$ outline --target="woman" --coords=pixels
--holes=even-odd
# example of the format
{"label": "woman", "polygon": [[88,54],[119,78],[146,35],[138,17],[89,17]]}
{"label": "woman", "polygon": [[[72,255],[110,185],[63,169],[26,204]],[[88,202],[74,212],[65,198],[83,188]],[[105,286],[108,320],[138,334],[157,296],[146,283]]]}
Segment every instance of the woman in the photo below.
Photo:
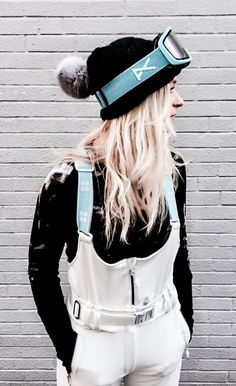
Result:
{"label": "woman", "polygon": [[[192,294],[192,276],[189,265],[185,223],[186,174],[183,159],[168,143],[169,138],[175,135],[173,124],[177,110],[184,103],[176,90],[177,74],[192,61],[189,53],[177,40],[169,27],[165,32],[157,36],[154,41],[131,37],[121,38],[104,47],[95,48],[85,63],[81,58],[71,57],[64,59],[57,68],[57,76],[62,89],[68,94],[76,98],[83,98],[95,94],[102,107],[100,114],[104,122],[95,130],[87,135],[73,154],[68,154],[48,175],[39,193],[32,229],[29,251],[29,275],[33,294],[39,314],[56,349],[58,358],[57,385],[104,385],[118,386],[123,378],[125,386],[149,385],[154,386],[178,386],[183,353],[191,338],[193,325]],[[68,274],[70,286],[70,294],[65,305],[58,275],[59,262],[65,243],[68,260]]]}

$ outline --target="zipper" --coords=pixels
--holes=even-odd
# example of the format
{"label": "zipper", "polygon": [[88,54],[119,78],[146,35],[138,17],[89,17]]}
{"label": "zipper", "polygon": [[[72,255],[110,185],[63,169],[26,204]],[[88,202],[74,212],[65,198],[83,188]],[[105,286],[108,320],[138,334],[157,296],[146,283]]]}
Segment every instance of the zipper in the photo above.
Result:
{"label": "zipper", "polygon": [[135,272],[134,268],[130,269],[129,270],[130,277],[131,283],[131,300],[133,306],[135,303],[134,288]]}

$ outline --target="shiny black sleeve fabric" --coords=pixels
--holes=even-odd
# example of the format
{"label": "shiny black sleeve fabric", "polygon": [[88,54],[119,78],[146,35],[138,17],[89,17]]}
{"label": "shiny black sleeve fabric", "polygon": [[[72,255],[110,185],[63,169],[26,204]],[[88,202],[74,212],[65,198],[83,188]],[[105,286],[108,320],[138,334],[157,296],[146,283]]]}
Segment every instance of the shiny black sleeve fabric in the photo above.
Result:
{"label": "shiny black sleeve fabric", "polygon": [[56,350],[58,358],[62,360],[69,374],[71,361],[73,354],[77,334],[72,329],[69,317],[60,285],[60,279],[58,275],[59,263],[66,239],[65,206],[63,206],[64,192],[64,185],[60,179],[62,175],[52,171],[48,176],[41,189],[38,196],[32,228],[29,249],[29,257],[28,272],[34,299],[37,307],[38,313],[42,320]]}
{"label": "shiny black sleeve fabric", "polygon": [[180,246],[175,260],[174,267],[174,272],[173,276],[175,285],[177,290],[179,299],[181,306],[181,311],[184,317],[187,322],[192,336],[193,330],[193,322],[194,324],[193,315],[192,292],[192,275],[190,267],[190,263],[188,253],[186,226],[185,217],[186,219],[186,171],[185,166],[181,166],[179,169],[182,178],[179,179],[178,187],[176,191],[176,198],[177,206],[180,222]]}

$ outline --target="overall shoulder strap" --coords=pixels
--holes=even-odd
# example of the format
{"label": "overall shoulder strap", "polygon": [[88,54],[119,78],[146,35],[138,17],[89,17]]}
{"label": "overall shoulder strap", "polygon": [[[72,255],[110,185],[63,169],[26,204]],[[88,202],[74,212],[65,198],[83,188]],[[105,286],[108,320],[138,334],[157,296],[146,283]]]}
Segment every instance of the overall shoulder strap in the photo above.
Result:
{"label": "overall shoulder strap", "polygon": [[77,221],[78,231],[81,231],[85,233],[89,233],[91,224],[93,209],[93,178],[92,173],[94,169],[93,165],[87,162],[75,161],[75,167],[78,172],[78,179],[77,202]]}
{"label": "overall shoulder strap", "polygon": [[177,208],[176,202],[174,189],[173,185],[173,181],[171,175],[172,174],[166,173],[164,177],[164,183],[165,195],[169,210],[169,211],[171,222],[175,222],[179,221],[178,213]]}

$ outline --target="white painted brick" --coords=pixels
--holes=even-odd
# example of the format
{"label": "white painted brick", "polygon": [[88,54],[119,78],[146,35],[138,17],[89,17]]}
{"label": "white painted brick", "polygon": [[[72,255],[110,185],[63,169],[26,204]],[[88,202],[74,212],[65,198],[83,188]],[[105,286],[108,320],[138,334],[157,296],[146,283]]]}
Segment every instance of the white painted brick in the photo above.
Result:
{"label": "white painted brick", "polygon": [[219,176],[230,176],[232,177],[236,175],[236,164],[234,163],[226,163],[224,164],[220,163],[219,166]]}
{"label": "white painted brick", "polygon": [[223,17],[215,18],[215,32],[224,32],[222,33],[231,32],[236,32],[235,19],[235,17],[233,16],[225,16],[227,17],[221,16]]}
{"label": "white painted brick", "polygon": [[9,147],[10,143],[14,142],[14,147],[19,148],[23,147],[24,148],[28,148],[29,146],[32,148],[46,148],[51,146],[56,148],[64,146],[73,147],[80,139],[82,137],[77,134],[79,133],[65,133],[53,134],[55,133],[49,134],[41,133],[29,135],[28,133],[17,134],[13,133],[13,134],[1,134],[2,147]]}
{"label": "white painted brick", "polygon": [[186,102],[181,110],[178,114],[180,116],[203,116],[206,114],[206,110],[208,116],[234,116],[235,114],[235,102],[233,101],[222,101],[224,102],[214,101],[210,102],[206,101],[195,101],[193,102],[189,101],[191,102]]}
{"label": "white painted brick", "polygon": [[20,52],[20,51],[24,52],[25,50],[25,40],[24,36],[0,36],[0,52],[6,52],[11,51]]}
{"label": "white painted brick", "polygon": [[[18,262],[17,260],[13,260],[13,259],[9,261],[8,259],[2,259],[1,261],[1,265],[0,270],[4,272],[25,272],[27,268],[28,263],[26,259],[22,259]],[[14,268],[15,266],[15,270]]]}
{"label": "white painted brick", "polygon": [[[12,322],[13,319],[14,321],[15,322],[32,322],[39,321],[39,317],[36,312],[37,311],[15,310],[8,310],[6,311],[0,311],[1,322]],[[1,354],[1,349],[0,351],[0,356]],[[9,283],[10,282],[6,283],[9,284]]]}
{"label": "white painted brick", "polygon": [[[1,292],[1,296],[4,297],[32,297],[32,293],[31,288],[29,282],[28,284],[16,285],[13,284],[9,286],[0,285]],[[8,258],[7,260],[10,266],[11,262],[11,259]],[[17,261],[19,260],[13,260],[13,261],[16,267],[16,262],[20,263]],[[24,270],[25,272],[25,267]]]}
{"label": "white painted brick", "polygon": [[235,162],[236,160],[236,152],[232,151],[232,149],[223,148],[215,149],[208,148],[204,149],[198,149],[200,148],[194,149],[196,148],[192,149],[183,148],[182,150],[187,157],[193,162],[197,162],[195,163],[202,162]]}
{"label": "white painted brick", "polygon": [[190,252],[191,260],[199,258],[209,258],[209,254],[210,255],[214,256],[214,259],[228,258],[231,259],[235,258],[235,247],[229,247],[191,247]]}
{"label": "white painted brick", "polygon": [[[231,324],[218,324],[196,323],[194,327],[195,327],[195,335],[217,335],[215,336],[224,335],[231,335],[232,333],[232,328]],[[224,359],[223,358],[222,355],[220,358]],[[225,352],[227,358],[227,351],[226,353]]]}
{"label": "white painted brick", "polygon": [[25,247],[20,246],[16,247],[16,246],[11,247],[7,247],[7,248],[3,246],[0,246],[0,258],[6,258],[6,255],[8,259],[15,258],[19,259],[23,256],[25,257],[28,250],[28,247],[24,246]]}
{"label": "white painted brick", "polygon": [[[16,159],[16,157],[19,162],[32,162],[37,163],[37,162],[41,164],[43,162],[53,162],[54,159],[55,161],[55,156],[52,151],[51,149],[20,149],[14,148],[14,150],[10,151],[8,150],[10,149],[1,149],[0,147],[0,162],[12,163]],[[59,150],[63,150],[61,149],[56,149]]]}
{"label": "white painted brick", "polygon": [[[12,232],[12,231],[17,233],[20,232],[30,232],[32,224],[31,225],[31,221],[21,220],[0,220],[0,233],[2,233],[7,232],[5,233]],[[31,206],[32,205],[34,205],[36,201],[37,200],[32,200]],[[8,205],[8,203],[4,203],[4,200],[2,204],[3,205]],[[2,197],[0,193],[0,200],[1,198]]]}
{"label": "white painted brick", "polygon": [[195,118],[187,117],[182,117],[176,116],[175,128],[177,133],[182,132],[194,132],[198,131],[199,133],[204,132],[228,132],[232,132],[235,124],[235,117],[208,117],[210,118],[202,117],[193,117]]}
{"label": "white painted brick", "polygon": [[188,371],[187,373],[183,372],[182,371],[181,378],[182,381],[186,380],[188,382],[202,382],[205,386],[206,382],[220,382],[222,383],[227,381],[227,372],[225,371],[216,371],[218,372],[212,371]]}
{"label": "white painted brick", "polygon": [[236,203],[236,197],[235,193],[227,192],[221,192],[221,197],[220,201],[222,205],[234,205],[235,207]]}
{"label": "white painted brick", "polygon": [[210,272],[202,273],[204,272],[199,273],[195,272],[194,275],[193,280],[194,278],[194,283],[199,284],[223,284],[226,282],[229,284],[234,284],[234,273],[229,272],[225,273],[213,272],[208,273]]}
{"label": "white painted brick", "polygon": [[[205,347],[204,349],[198,348],[191,348],[191,358],[195,358],[212,360],[217,359],[229,359],[227,358],[234,359],[235,357],[235,349],[233,348],[226,348],[228,349],[222,348],[207,348]],[[211,325],[214,329],[214,325],[212,324]]]}
{"label": "white painted brick", "polygon": [[[32,118],[28,117],[24,118],[20,117],[15,118],[11,117],[12,118],[5,118],[0,121],[1,132],[40,133],[48,133],[52,132],[65,133],[69,132],[70,133],[76,132],[78,134],[87,132],[97,127],[99,123],[97,119],[85,118],[75,118],[68,117],[64,118],[48,117],[47,118],[41,117],[34,117]],[[80,136],[78,136],[78,143],[80,139]]]}
{"label": "white painted brick", "polygon": [[182,36],[181,40],[186,47],[191,47],[192,52],[193,51],[219,51],[219,47],[223,47],[228,50],[233,50],[233,46],[231,40],[227,34],[214,34],[210,33],[210,34],[199,33],[197,34],[187,34]]}
{"label": "white painted brick", "polygon": [[189,100],[211,100],[209,101],[216,100],[230,100],[234,99],[236,92],[236,86],[231,84],[227,85],[208,84],[200,85],[184,85],[178,86],[178,82],[176,87],[181,96],[184,96],[184,99]]}
{"label": "white painted brick", "polygon": [[81,0],[66,2],[68,1],[40,1],[40,2],[32,0],[33,1],[19,1],[1,1],[1,16],[56,16],[60,17],[65,16],[73,16],[77,15],[84,16],[122,16],[124,12],[123,7],[123,1],[112,0],[83,1],[79,1]]}
{"label": "white painted brick", "polygon": [[213,164],[215,163],[189,163],[191,164],[187,165],[187,176],[195,176],[193,177],[199,176],[197,177],[204,176],[214,176],[218,175],[219,169],[219,164],[217,163]]}
{"label": "white painted brick", "polygon": [[[28,52],[35,51],[40,52],[45,51],[54,52],[52,51],[61,52],[59,51],[66,52],[72,52],[76,50],[76,38],[73,36],[59,36],[61,37],[53,36],[29,36],[27,37],[26,38],[26,49]],[[84,37],[85,40],[88,37]]]}
{"label": "white painted brick", "polygon": [[[43,179],[54,166],[54,164],[42,164],[33,164],[19,163],[14,165],[10,164],[2,164],[0,165],[1,169],[1,176],[4,177],[33,177],[33,176],[42,178]],[[31,197],[32,193],[27,192],[23,195],[21,195],[21,198],[26,197],[26,196]],[[14,197],[14,191],[11,196]],[[15,196],[17,196],[16,193]]]}
{"label": "white painted brick", "polygon": [[29,335],[25,336],[21,335],[17,336],[16,334],[11,340],[9,340],[9,336],[5,335],[4,336],[0,336],[0,340],[2,345],[6,347],[31,347],[35,347],[42,346],[40,347],[46,346],[47,347],[51,345],[49,337],[46,335],[42,336],[34,335]]}
{"label": "white painted brick", "polygon": [[104,17],[88,17],[84,18],[76,17],[65,17],[60,21],[63,23],[58,23],[59,20],[55,18],[42,18],[34,20],[38,24],[38,28],[41,34],[62,34],[82,34],[80,35],[89,34],[87,35],[107,34],[111,35],[117,34],[126,36],[130,34],[134,35],[149,34],[157,35],[158,31],[161,31],[165,29],[167,25],[171,25],[174,30],[178,33],[183,31],[188,32],[190,21],[188,17],[182,17],[183,25],[180,29],[178,17],[173,16],[169,17],[159,17],[153,16],[144,18],[136,17],[106,17],[104,20]]}
{"label": "white painted brick", "polygon": [[235,67],[235,63],[236,53],[232,51],[233,52],[227,51],[229,52],[217,52],[211,51],[213,52],[199,52],[193,53],[193,65],[195,62],[195,65],[200,65],[206,68],[210,67],[214,67],[218,68],[223,67],[221,68],[228,67]]}
{"label": "white painted brick", "polygon": [[176,140],[177,148],[180,143],[183,146],[196,147],[198,146],[199,148],[204,147],[202,148],[209,147],[219,147],[219,140],[220,136],[217,132],[217,134],[213,133],[207,134],[209,133],[178,133],[177,142]]}
{"label": "white painted brick", "polygon": [[236,371],[232,372],[234,371],[229,371],[229,375],[228,380],[234,382],[235,384],[236,378]]}
{"label": "white painted brick", "polygon": [[236,369],[236,362],[233,360],[229,361],[221,360],[217,360],[211,361],[202,359],[198,360],[187,359],[186,366],[183,366],[183,369],[193,370],[196,371],[200,370],[205,371],[220,371],[229,369],[232,370]]}
{"label": "white painted brick", "polygon": [[21,191],[38,191],[40,188],[42,184],[42,178],[38,178],[34,177],[36,178],[24,178],[26,179],[18,178],[2,178],[0,181],[0,190],[3,191],[12,191],[16,192]]}
{"label": "white painted brick", "polygon": [[27,380],[31,381],[35,381],[54,380],[55,375],[53,371],[46,371],[42,370],[38,371],[32,370],[10,370],[2,372],[1,377],[1,379],[7,381],[11,381],[14,376],[14,380],[21,381],[27,381]]}
{"label": "white painted brick", "polygon": [[218,246],[235,246],[236,248],[236,238],[235,234],[199,234],[193,234],[189,233],[188,237],[188,241],[190,246],[213,246],[211,247]]}
{"label": "white painted brick", "polygon": [[[68,56],[68,52],[66,53],[46,53],[48,52],[43,53],[37,52],[31,53],[25,52],[27,53],[0,53],[0,68],[3,69],[7,68],[8,69],[20,69],[25,68],[23,69],[44,70],[55,70],[61,60],[66,56]],[[83,56],[85,60],[87,55],[83,54]]]}
{"label": "white painted brick", "polygon": [[236,347],[236,336],[219,336],[215,337],[209,336],[209,346],[212,347]]}
{"label": "white painted brick", "polygon": [[53,69],[49,70],[41,70],[27,69],[29,70],[22,69],[18,69],[16,72],[14,68],[10,69],[0,69],[0,84],[9,86],[10,85],[45,85],[56,84],[56,81]]}
{"label": "white painted brick", "polygon": [[190,192],[188,196],[188,201],[189,205],[214,205],[214,206],[218,204],[220,200],[220,193],[218,192],[213,193],[209,192],[205,193],[201,192]]}
{"label": "white painted brick", "polygon": [[229,298],[234,296],[236,288],[234,284],[232,285],[230,285],[224,284],[220,286],[218,285],[202,285],[200,286],[201,290],[201,296],[213,296],[224,297]]}
{"label": "white painted brick", "polygon": [[34,206],[21,206],[9,207],[5,206],[7,207],[0,207],[0,218],[3,219],[30,219],[32,222],[33,220],[33,219],[35,208]]}
{"label": "white painted brick", "polygon": [[218,190],[223,191],[221,190],[229,191],[227,190],[232,191],[236,190],[236,177],[207,177],[209,178],[200,177],[198,182],[198,186],[199,190],[210,190],[210,191],[214,190]]}
{"label": "white painted brick", "polygon": [[228,16],[230,15],[225,16],[221,15],[220,17],[217,17],[205,15],[206,16],[202,17],[194,16],[190,18],[191,22],[191,32],[202,33],[217,33],[236,32],[235,24],[235,20],[234,16]]}
{"label": "white painted brick", "polygon": [[221,68],[214,67],[209,70],[209,68],[202,67],[200,68],[194,68],[191,63],[191,65],[187,69],[187,70],[180,74],[179,77],[183,83],[184,84],[222,84],[222,83],[226,84],[230,84],[235,83],[234,78],[235,80],[236,69],[234,68],[226,68],[225,66]]}
{"label": "white painted brick", "polygon": [[21,347],[23,348],[16,347],[0,348],[0,356],[6,358],[13,358],[11,357],[20,358],[38,358],[36,357],[45,358],[50,358],[54,354],[55,350],[52,346],[48,347],[42,347],[44,348],[38,347],[39,348],[33,347]]}
{"label": "white painted brick", "polygon": [[186,216],[190,218],[201,219],[227,219],[231,220],[236,218],[236,208],[232,207],[227,207],[211,206],[213,207],[191,206],[193,207],[188,206],[187,209],[188,216]]}
{"label": "white painted brick", "polygon": [[[34,17],[36,18],[32,18],[18,17],[17,19],[14,17],[1,17],[0,31],[0,35],[19,35],[36,34],[41,31],[39,27],[40,23],[40,18]],[[57,18],[51,19],[52,18],[49,19],[45,19],[49,22],[47,23],[51,23],[51,32],[56,25],[59,31],[62,24],[62,20],[64,19],[55,19]],[[1,15],[2,13],[2,8],[3,2],[1,2]]]}
{"label": "white painted brick", "polygon": [[200,310],[225,310],[231,310],[232,306],[232,304],[231,299],[219,298],[208,298],[204,297],[206,298],[195,298],[194,301],[194,308]]}
{"label": "white painted brick", "polygon": [[[29,243],[29,235],[27,234],[20,233],[8,234],[4,234],[4,232],[1,236],[0,246],[1,245],[20,245],[18,246],[24,245],[27,243]],[[14,241],[15,238],[15,243]],[[15,271],[17,271],[16,269]]]}
{"label": "white painted brick", "polygon": [[[48,381],[39,382],[41,381],[35,382],[36,381],[30,382],[22,382],[21,380],[20,385],[23,386],[36,386],[34,385],[41,386],[56,386],[56,383],[51,381],[46,382]],[[9,386],[19,386],[19,382],[15,382],[9,381],[11,382],[5,381],[1,382],[0,380],[0,385]]]}
{"label": "white painted brick", "polygon": [[151,15],[176,15],[176,9],[178,9],[178,13],[182,15],[190,15],[188,16],[197,15],[223,15],[234,14],[235,7],[235,3],[231,0],[222,0],[224,1],[216,0],[209,0],[207,3],[203,0],[199,0],[198,3],[192,2],[185,0],[169,1],[161,0],[157,2],[155,1],[148,1],[144,2],[140,0],[127,0],[126,3],[126,14],[131,16],[132,15],[138,15],[142,16]]}
{"label": "white painted brick", "polygon": [[62,93],[58,86],[50,87],[26,86],[25,87],[19,86],[2,86],[0,89],[0,100],[5,101],[12,101],[16,100],[23,101],[47,101],[64,100],[68,100],[67,94]]}
{"label": "white painted brick", "polygon": [[[191,261],[191,266],[194,272],[208,272],[206,271],[213,272],[229,272],[236,271],[236,263],[235,259],[233,260],[227,259],[217,260],[219,261],[212,259],[199,259],[201,258]],[[210,255],[209,258],[211,257]]]}
{"label": "white painted brick", "polygon": [[215,233],[219,234],[220,233],[224,234],[227,233],[229,234],[236,233],[236,220],[231,220],[230,222],[226,220],[222,219],[218,219],[217,221],[213,220],[187,220],[187,228],[189,232],[194,233],[198,233],[202,232],[207,233]]}
{"label": "white painted brick", "polygon": [[[236,321],[236,312],[234,311],[209,311],[208,314],[208,321],[211,323],[222,323],[223,320],[224,322],[225,323],[235,323]],[[231,347],[231,345],[228,345],[228,347]]]}
{"label": "white painted brick", "polygon": [[40,359],[35,358],[33,359],[29,359],[25,358],[23,359],[15,359],[15,363],[14,364],[12,359],[1,359],[1,368],[6,370],[15,366],[16,367],[22,370],[24,369],[29,370],[33,368],[36,369],[40,369],[42,368],[50,370],[54,370],[54,362],[53,360],[45,359],[40,358]]}
{"label": "white painted brick", "polygon": [[98,105],[92,102],[80,102],[79,106],[77,102],[60,102],[62,103],[52,102],[48,103],[44,102],[10,102],[2,102],[0,106],[0,114],[3,117],[19,116],[24,117],[26,116],[26,110],[27,112],[27,116],[43,117],[48,116],[66,117],[67,116],[82,116],[87,117],[91,115],[94,116],[98,114],[99,109]]}

